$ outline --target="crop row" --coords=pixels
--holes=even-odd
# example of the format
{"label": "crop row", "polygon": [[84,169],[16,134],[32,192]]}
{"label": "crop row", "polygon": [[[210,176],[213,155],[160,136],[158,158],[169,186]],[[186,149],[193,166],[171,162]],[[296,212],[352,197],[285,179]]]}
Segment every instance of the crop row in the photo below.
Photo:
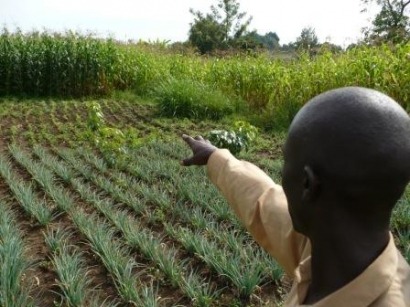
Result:
{"label": "crop row", "polygon": [[[140,306],[156,306],[168,303],[160,298],[164,286],[174,289],[194,305],[202,306],[219,305],[226,296],[239,301],[255,299],[260,288],[264,286],[276,287],[282,274],[276,263],[258,247],[240,225],[218,193],[205,179],[204,171],[192,168],[181,168],[171,156],[182,156],[186,153],[184,147],[174,144],[153,143],[136,151],[131,162],[113,169],[101,158],[93,152],[85,149],[67,150],[56,148],[47,150],[40,146],[33,147],[33,156],[15,145],[11,146],[9,151],[14,159],[29,172],[36,184],[30,184],[15,173],[10,161],[4,156],[0,157],[0,174],[5,180],[20,206],[41,225],[48,225],[63,212],[70,216],[75,226],[90,243],[90,247],[109,273],[116,287],[121,301]],[[85,302],[90,306],[101,304],[96,292],[91,288],[82,252],[70,244],[70,234],[62,230],[57,232],[49,231],[44,236],[51,252],[50,260],[58,277],[57,282],[63,301],[72,306],[79,306]],[[398,205],[392,217],[393,231],[405,256],[409,257],[408,198],[408,191]],[[38,195],[38,186],[54,202],[55,208]],[[48,212],[44,220],[37,210]]]}
{"label": "crop row", "polygon": [[26,259],[26,247],[23,242],[21,230],[16,225],[16,214],[10,208],[10,206],[2,201],[0,204],[1,205],[0,216],[0,259],[0,305],[6,307],[23,306],[32,306],[33,302],[29,293],[29,285],[22,282],[25,273],[30,264]]}
{"label": "crop row", "polygon": [[[126,302],[133,303],[138,306],[154,306],[149,302],[156,302],[157,299],[154,292],[146,288],[136,287],[137,283],[137,275],[134,270],[138,265],[130,255],[128,249],[115,239],[115,230],[109,225],[94,214],[88,214],[81,210],[77,210],[76,203],[70,194],[61,187],[56,184],[54,176],[43,166],[33,161],[22,151],[16,146],[10,148],[12,155],[20,164],[26,168],[36,181],[55,202],[59,210],[70,215],[74,223],[90,242],[93,250],[113,277],[114,282],[122,299]],[[72,306],[80,306],[84,304],[83,297],[78,295],[78,282],[82,288],[86,286],[87,282],[79,278],[69,279],[70,284],[63,284],[63,281],[66,276],[62,271],[67,270],[67,266],[72,270],[77,270],[81,269],[66,262],[60,265],[61,257],[66,257],[65,260],[82,262],[75,253],[62,256],[54,256],[54,262],[57,272],[60,277],[60,286],[64,292],[72,294],[66,298],[68,302],[78,302]],[[92,296],[88,299],[87,304],[97,304],[98,298]],[[73,277],[77,273],[72,271],[68,273]],[[79,289],[85,292],[84,288]],[[92,295],[92,290],[88,292]]]}
{"label": "crop row", "polygon": [[[0,174],[23,209],[41,225],[47,225],[62,212],[67,212],[77,227],[91,243],[92,249],[110,273],[123,302],[133,302],[138,305],[143,301],[154,306],[165,302],[159,299],[162,285],[157,277],[145,282],[152,269],[145,268],[148,262],[158,269],[166,285],[176,289],[194,304],[204,306],[218,303],[221,297],[231,296],[237,299],[249,299],[261,285],[280,279],[281,272],[269,256],[262,252],[249,237],[215,189],[205,178],[205,173],[202,169],[180,167],[178,160],[187,154],[186,148],[177,143],[152,142],[130,153],[131,157],[127,163],[113,168],[97,154],[87,149],[68,150],[57,148],[46,150],[40,146],[34,146],[34,157],[14,145],[10,147],[11,156],[28,171],[36,183],[29,183],[13,172],[11,163],[4,155],[0,156]],[[83,266],[82,253],[66,244],[63,244],[52,252],[52,262],[59,279],[57,283],[66,302],[72,305],[80,305],[85,299],[91,306],[98,302],[93,289],[88,289],[89,280],[73,279],[68,276],[86,276]],[[409,192],[407,192],[396,207],[392,220],[393,232],[404,255],[409,260],[409,247],[408,210]],[[53,202],[54,206],[40,197],[36,197],[36,186],[41,188]],[[145,259],[143,265],[135,261],[134,251]],[[111,241],[112,245],[98,246],[100,240]],[[86,208],[80,209],[77,199],[79,195]],[[46,237],[49,242],[54,234],[49,232]],[[67,282],[68,278],[73,282],[71,287]],[[60,126],[60,119],[55,119],[56,124]],[[140,285],[140,277],[146,280]],[[231,290],[224,289],[227,284]],[[276,166],[270,163],[266,167]],[[213,272],[204,274],[206,270]]]}
{"label": "crop row", "polygon": [[[97,175],[78,159],[66,152],[62,156],[70,162],[72,166],[86,178],[94,183],[113,198],[125,204],[146,217],[149,222],[166,224],[165,219],[169,221],[174,219],[179,223],[184,223],[198,229],[195,233],[191,231],[185,233],[188,241],[198,241],[198,237],[203,246],[207,246],[207,254],[213,257],[205,259],[206,263],[212,267],[220,274],[227,277],[239,290],[240,296],[249,297],[257,285],[261,284],[266,277],[276,281],[280,277],[281,271],[277,269],[277,265],[268,256],[253,245],[248,246],[249,238],[241,233],[233,232],[218,227],[214,217],[204,218],[204,211],[191,209],[189,214],[181,205],[173,205],[170,197],[156,189],[149,188],[136,182],[130,177],[113,172],[109,175],[114,182],[127,182],[129,192],[125,191],[103,177]],[[146,209],[147,205],[141,206],[142,202],[137,200],[133,193],[137,193],[143,203],[155,205],[152,209]],[[167,232],[177,241],[179,231]],[[84,195],[88,202],[96,202],[95,196],[91,195],[91,199]],[[215,237],[218,243],[207,243],[208,238]],[[231,248],[230,252],[226,249],[220,249],[227,244]],[[202,257],[203,253],[198,250],[194,252]],[[46,157],[45,161],[53,161],[52,157]],[[103,162],[99,160],[99,165],[105,169]],[[209,235],[201,236],[204,229]],[[226,265],[229,260],[234,260],[230,266]],[[147,237],[147,241],[154,241],[153,237]],[[271,275],[270,270],[277,272]],[[111,206],[105,204],[105,209]],[[251,264],[248,259],[254,259]],[[139,233],[145,233],[142,229]],[[200,301],[197,296],[196,301]],[[258,268],[254,267],[253,262]],[[128,170],[132,169],[131,165]],[[267,267],[269,272],[266,272]]]}

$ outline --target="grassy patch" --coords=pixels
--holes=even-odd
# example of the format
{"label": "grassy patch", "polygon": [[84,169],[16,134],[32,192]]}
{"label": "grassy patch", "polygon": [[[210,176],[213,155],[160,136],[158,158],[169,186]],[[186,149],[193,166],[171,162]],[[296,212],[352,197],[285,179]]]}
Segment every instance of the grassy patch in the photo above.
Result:
{"label": "grassy patch", "polygon": [[207,118],[216,120],[231,114],[235,111],[235,101],[224,94],[219,90],[201,82],[189,80],[172,79],[169,80],[162,83],[159,87],[154,90],[154,96],[159,104],[161,114],[173,117],[184,117],[196,119],[203,119]]}

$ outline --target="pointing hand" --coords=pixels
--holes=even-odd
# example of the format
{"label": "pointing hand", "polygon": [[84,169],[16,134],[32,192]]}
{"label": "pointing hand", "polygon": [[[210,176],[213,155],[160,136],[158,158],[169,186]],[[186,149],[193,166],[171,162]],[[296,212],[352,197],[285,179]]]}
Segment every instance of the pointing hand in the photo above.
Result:
{"label": "pointing hand", "polygon": [[181,164],[185,166],[196,165],[206,165],[210,156],[217,148],[211,144],[208,140],[205,140],[202,136],[198,136],[194,138],[185,134],[181,136],[185,142],[189,145],[194,155],[181,161]]}

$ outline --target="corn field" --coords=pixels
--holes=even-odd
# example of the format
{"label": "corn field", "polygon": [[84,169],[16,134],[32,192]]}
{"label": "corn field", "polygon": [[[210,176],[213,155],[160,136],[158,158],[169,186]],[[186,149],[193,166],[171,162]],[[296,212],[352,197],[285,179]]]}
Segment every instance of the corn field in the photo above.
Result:
{"label": "corn field", "polygon": [[0,96],[16,95],[58,97],[107,96],[118,90],[129,90],[144,96],[148,96],[165,82],[174,79],[198,83],[222,92],[228,97],[243,100],[250,109],[255,114],[260,125],[266,128],[287,127],[296,112],[306,101],[320,93],[333,88],[347,86],[362,86],[377,89],[395,98],[405,109],[410,110],[410,45],[366,47],[358,47],[337,55],[325,51],[312,58],[307,55],[299,55],[297,59],[285,61],[268,55],[245,56],[241,55],[224,58],[205,58],[198,56],[153,51],[135,44],[123,44],[112,39],[106,40],[70,32],[61,34],[44,32],[27,34],[20,32],[11,33],[3,29],[0,36]]}

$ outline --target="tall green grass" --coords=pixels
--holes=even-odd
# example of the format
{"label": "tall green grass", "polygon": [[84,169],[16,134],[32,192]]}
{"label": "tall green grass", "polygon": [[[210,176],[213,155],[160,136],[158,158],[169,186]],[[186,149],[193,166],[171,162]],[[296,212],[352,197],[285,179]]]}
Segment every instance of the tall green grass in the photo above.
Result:
{"label": "tall green grass", "polygon": [[[229,101],[233,104],[229,108],[234,108],[233,103],[239,99],[245,101],[250,109],[243,113],[261,126],[267,128],[286,128],[299,108],[311,98],[329,89],[346,86],[361,86],[377,89],[393,97],[406,109],[410,112],[410,43],[394,46],[363,46],[335,55],[325,51],[314,57],[302,54],[292,60],[285,60],[266,54],[251,56],[240,55],[223,58],[206,58],[194,55],[183,55],[167,52],[155,52],[137,45],[121,43],[112,39],[104,40],[92,36],[69,32],[61,34],[55,33],[11,33],[4,29],[0,34],[0,96],[8,95],[51,96],[71,96],[110,95],[116,90],[130,90],[144,96],[150,96],[153,92],[162,104],[165,115],[175,115],[175,109],[184,111],[181,116],[196,118],[202,107],[189,101],[198,101],[198,92],[211,91],[202,103],[215,105],[214,101],[219,101],[217,117],[226,115],[225,101]],[[215,118],[215,112],[209,112],[205,114]],[[170,112],[169,106],[174,107]]]}
{"label": "tall green grass", "polygon": [[20,281],[23,279],[30,264],[25,256],[25,247],[22,239],[23,235],[21,231],[16,224],[16,214],[2,201],[0,204],[2,209],[0,211],[0,268],[0,305],[5,307],[22,306],[34,306],[33,300],[29,293],[29,287]]}
{"label": "tall green grass", "polygon": [[176,79],[172,78],[160,84],[155,90],[155,97],[159,104],[162,114],[173,117],[183,117],[199,119],[219,119],[226,115],[232,114],[235,110],[235,103],[220,90],[205,84],[191,80],[181,79]]}

